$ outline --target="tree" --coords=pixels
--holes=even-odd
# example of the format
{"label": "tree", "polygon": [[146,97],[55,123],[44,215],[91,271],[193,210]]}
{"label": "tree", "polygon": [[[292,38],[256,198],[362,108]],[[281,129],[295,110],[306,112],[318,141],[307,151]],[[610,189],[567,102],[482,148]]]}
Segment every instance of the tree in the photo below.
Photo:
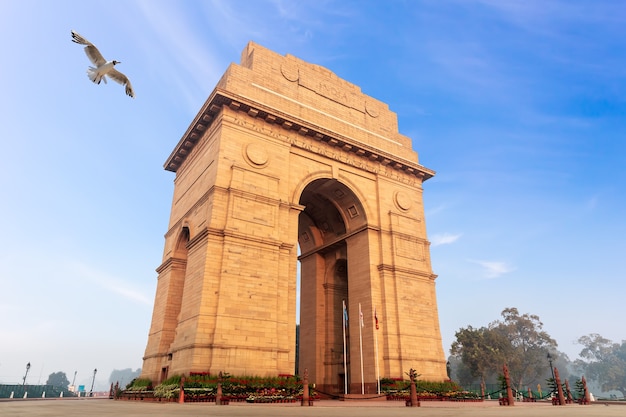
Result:
{"label": "tree", "polygon": [[589,334],[591,335],[579,337],[578,343],[584,346],[579,355],[584,359],[577,361],[577,365],[581,366],[590,379],[593,379],[600,383],[603,390],[607,391],[612,390],[620,390],[626,396],[626,339],[620,343],[615,343],[608,339],[604,338],[598,334]]}
{"label": "tree", "polygon": [[470,326],[461,329],[455,334],[456,340],[452,345],[450,352],[454,356],[461,359],[463,367],[458,373],[462,380],[458,381],[465,385],[478,379],[485,381],[489,379],[494,380],[500,373],[504,362],[508,366],[511,377],[519,390],[542,381],[542,377],[551,374],[546,362],[546,356],[549,351],[554,353],[557,343],[542,329],[543,325],[538,316],[527,314],[520,315],[516,308],[506,308],[502,312],[503,321],[494,321],[489,326],[475,329]]}
{"label": "tree", "polygon": [[65,373],[61,371],[50,374],[46,383],[47,385],[51,385],[57,387],[59,387],[65,390],[67,390],[70,383],[69,382]]}
{"label": "tree", "polygon": [[543,331],[543,324],[537,315],[524,314],[520,315],[517,308],[507,308],[502,311],[503,322],[493,322],[492,328],[502,333],[510,342],[512,350],[507,362],[512,380],[517,382],[518,389],[523,389],[523,386],[537,383],[546,370],[546,357],[547,353],[556,349],[557,344],[555,340],[551,338],[547,332]]}
{"label": "tree", "polygon": [[109,383],[113,384],[118,383],[122,387],[124,387],[134,379],[140,376],[141,372],[140,368],[134,371],[130,367],[122,370],[114,369],[111,374],[109,378]]}
{"label": "tree", "polygon": [[461,383],[467,385],[476,380],[484,381],[498,372],[504,362],[510,350],[510,343],[501,332],[498,332],[486,327],[475,329],[470,326],[463,328],[455,333],[456,340],[452,345],[450,350],[452,355],[461,359],[463,366],[459,370],[458,374]]}

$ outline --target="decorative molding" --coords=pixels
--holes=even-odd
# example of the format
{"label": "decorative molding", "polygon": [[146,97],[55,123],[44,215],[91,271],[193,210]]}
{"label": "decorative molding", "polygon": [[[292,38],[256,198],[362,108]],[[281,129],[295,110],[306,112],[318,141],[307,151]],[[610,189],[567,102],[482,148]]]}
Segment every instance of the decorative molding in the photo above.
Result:
{"label": "decorative molding", "polygon": [[[288,131],[295,131],[301,137],[317,142],[326,146],[314,146],[308,141],[298,140],[290,135],[281,135],[280,138],[286,140],[291,144],[365,170],[407,183],[414,182],[405,180],[399,175],[401,173],[416,179],[415,183],[420,183],[434,176],[435,172],[417,163],[402,159],[342,135],[326,131],[293,116],[281,113],[244,97],[217,88],[209,98],[186,132],[164,164],[164,168],[169,171],[176,172],[196,145],[203,133],[215,119],[224,105],[236,111],[245,113],[252,118],[264,120],[269,125],[276,124]],[[331,153],[324,149],[327,145],[338,150]],[[262,133],[272,134],[272,130],[268,129]],[[399,174],[393,175],[393,170]],[[247,127],[254,126],[250,123]]]}
{"label": "decorative molding", "polygon": [[267,166],[269,162],[269,158],[267,150],[257,143],[252,142],[248,144],[245,148],[244,156],[246,160],[252,167],[257,168],[263,168]]}
{"label": "decorative molding", "polygon": [[187,260],[186,259],[176,258],[171,257],[167,259],[156,269],[156,273],[160,274],[166,270],[169,269],[173,269],[177,268],[182,269],[186,266],[187,262]]}
{"label": "decorative molding", "polygon": [[194,250],[196,246],[207,241],[209,233],[207,228],[204,228],[198,232],[193,238],[191,238],[187,244],[187,249],[190,251]]}
{"label": "decorative molding", "polygon": [[393,265],[385,264],[378,264],[377,268],[379,272],[390,272],[394,274],[399,273],[406,275],[413,276],[417,276],[429,279],[434,281],[438,275],[430,273],[426,271],[423,271],[407,268],[398,267]]}
{"label": "decorative molding", "polygon": [[394,196],[394,201],[397,207],[402,211],[407,211],[411,208],[412,204],[412,202],[409,196],[406,192],[402,191],[397,191]]}

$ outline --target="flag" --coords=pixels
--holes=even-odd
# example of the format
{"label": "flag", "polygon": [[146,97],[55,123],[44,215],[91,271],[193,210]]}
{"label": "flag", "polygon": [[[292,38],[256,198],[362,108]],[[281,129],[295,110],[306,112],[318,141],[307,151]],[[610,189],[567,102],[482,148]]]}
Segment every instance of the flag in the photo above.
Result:
{"label": "flag", "polygon": [[348,325],[348,315],[346,306],[345,301],[344,299],[343,302],[343,316],[344,326],[347,327]]}
{"label": "flag", "polygon": [[379,323],[376,311],[376,307],[374,310],[374,313],[375,327],[377,331],[379,328]]}
{"label": "flag", "polygon": [[362,313],[361,309],[361,305],[359,302],[359,310],[360,326],[363,327],[364,327],[363,313]]}

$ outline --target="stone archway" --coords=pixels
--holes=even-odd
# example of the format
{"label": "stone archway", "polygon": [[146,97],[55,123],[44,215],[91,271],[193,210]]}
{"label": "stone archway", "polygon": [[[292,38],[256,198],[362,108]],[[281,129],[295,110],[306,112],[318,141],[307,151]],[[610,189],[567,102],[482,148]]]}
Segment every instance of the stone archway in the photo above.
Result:
{"label": "stone archway", "polygon": [[[374,393],[378,377],[400,378],[412,367],[425,379],[442,380],[447,377],[440,333],[434,280],[424,219],[421,184],[435,173],[419,164],[410,139],[398,133],[396,115],[383,103],[363,94],[360,89],[325,69],[290,56],[281,56],[251,42],[243,51],[240,64],[230,66],[166,162],[165,169],[176,173],[173,201],[158,282],[153,316],[141,376],[157,381],[165,368],[170,375],[222,371],[235,375],[272,375],[292,373],[295,367],[296,273],[298,258],[301,262],[302,292],[299,370],[309,369],[309,380],[330,393],[341,392],[345,382],[349,393]],[[343,301],[348,315],[346,355],[343,351]],[[181,283],[182,296],[175,298],[170,284]],[[375,328],[372,315],[375,308],[380,319],[380,329]],[[180,236],[184,235],[185,262],[181,259]]]}
{"label": "stone archway", "polygon": [[[351,381],[350,371],[353,365],[351,359],[354,346],[348,329],[343,327],[343,304],[350,305],[349,295],[348,244],[347,237],[364,230],[367,222],[363,206],[353,192],[345,185],[335,179],[316,179],[304,189],[299,202],[304,208],[300,215],[298,236],[301,252],[300,258],[301,266],[300,347],[300,369],[308,369],[311,380],[317,381],[319,391],[335,395],[344,393],[344,384]],[[350,253],[356,249],[351,247]]]}

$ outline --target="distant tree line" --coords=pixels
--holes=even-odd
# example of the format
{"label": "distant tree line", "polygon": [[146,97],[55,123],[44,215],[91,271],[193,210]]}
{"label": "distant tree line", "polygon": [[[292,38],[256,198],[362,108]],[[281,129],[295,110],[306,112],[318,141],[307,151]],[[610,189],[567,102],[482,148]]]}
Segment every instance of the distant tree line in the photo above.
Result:
{"label": "distant tree line", "polygon": [[626,397],[626,340],[622,340],[621,343],[616,343],[610,340],[604,338],[598,334],[590,334],[590,335],[579,338],[578,343],[584,346],[579,355],[582,359],[576,360],[575,365],[586,373],[586,378],[596,380],[604,391],[618,390]]}
{"label": "distant tree line", "polygon": [[[124,387],[134,379],[140,376],[142,370],[139,368],[134,371],[130,368],[121,370],[113,370],[109,378],[109,383],[112,384],[119,383],[120,387]],[[46,385],[50,385],[67,390],[70,384],[65,372],[58,371],[50,374],[46,383]]]}
{"label": "distant tree line", "polygon": [[65,373],[63,372],[55,372],[50,374],[47,380],[46,385],[50,385],[61,388],[61,389],[66,390],[67,390],[70,383]]}
{"label": "distant tree line", "polygon": [[596,334],[581,337],[578,341],[583,347],[578,360],[572,362],[566,354],[558,351],[556,342],[543,328],[543,324],[537,315],[527,314],[520,314],[517,308],[506,308],[501,313],[502,320],[497,320],[484,327],[476,328],[469,326],[458,330],[450,350],[450,361],[453,378],[464,386],[481,383],[490,384],[497,384],[502,373],[502,367],[506,363],[509,369],[512,385],[520,391],[552,380],[552,370],[550,366],[557,367],[562,380],[583,375],[588,380],[595,380],[605,391],[617,390],[626,395],[626,341],[615,343]]}

